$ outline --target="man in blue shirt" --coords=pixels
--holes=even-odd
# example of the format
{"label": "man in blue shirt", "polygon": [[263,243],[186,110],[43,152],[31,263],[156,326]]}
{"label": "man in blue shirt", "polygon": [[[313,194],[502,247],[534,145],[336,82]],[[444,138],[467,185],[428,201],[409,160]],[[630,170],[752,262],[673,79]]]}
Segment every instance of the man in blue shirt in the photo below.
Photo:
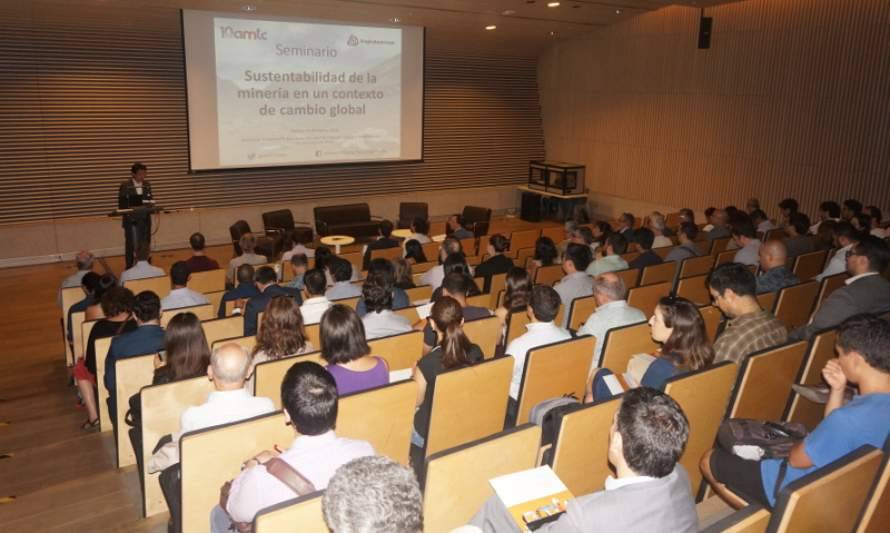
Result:
{"label": "man in blue shirt", "polygon": [[255,271],[253,266],[248,264],[244,264],[238,267],[236,276],[237,276],[238,285],[233,289],[228,291],[223,295],[218,312],[218,318],[224,318],[226,314],[225,310],[227,302],[243,300],[245,305],[247,300],[259,294],[259,291],[256,286],[254,280]]}
{"label": "man in blue shirt", "polygon": [[142,291],[136,297],[136,303],[134,314],[139,327],[135,330],[116,337],[112,340],[105,362],[104,384],[109,394],[108,402],[109,413],[112,423],[116,423],[116,376],[115,363],[120,360],[131,357],[158,352],[164,350],[164,332],[159,324],[161,308],[160,300],[157,294],[152,291]]}
{"label": "man in blue shirt", "polygon": [[[775,504],[777,491],[814,470],[826,466],[865,444],[881,448],[890,433],[890,322],[873,315],[861,314],[849,318],[840,325],[836,344],[837,358],[828,362],[823,370],[823,376],[830,389],[824,420],[802,441],[794,445],[787,460],[773,459],[758,461],[747,461],[718,448],[703,457],[701,470],[719,494],[724,486],[750,501],[755,501],[771,506]],[[848,382],[857,385],[860,394],[845,404],[844,393]],[[787,466],[782,468],[783,461],[787,461]]]}

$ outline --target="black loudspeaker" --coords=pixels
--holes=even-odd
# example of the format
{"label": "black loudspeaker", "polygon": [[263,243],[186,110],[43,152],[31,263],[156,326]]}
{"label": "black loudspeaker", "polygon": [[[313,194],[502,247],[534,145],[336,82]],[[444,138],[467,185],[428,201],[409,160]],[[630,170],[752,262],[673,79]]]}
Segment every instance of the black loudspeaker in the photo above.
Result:
{"label": "black loudspeaker", "polygon": [[698,49],[709,49],[711,42],[712,25],[713,19],[712,17],[706,17],[702,16],[700,19],[700,25],[698,45]]}
{"label": "black loudspeaker", "polygon": [[527,192],[523,192],[521,198],[521,203],[520,218],[525,221],[536,222],[540,221],[542,217],[542,197],[537,194]]}

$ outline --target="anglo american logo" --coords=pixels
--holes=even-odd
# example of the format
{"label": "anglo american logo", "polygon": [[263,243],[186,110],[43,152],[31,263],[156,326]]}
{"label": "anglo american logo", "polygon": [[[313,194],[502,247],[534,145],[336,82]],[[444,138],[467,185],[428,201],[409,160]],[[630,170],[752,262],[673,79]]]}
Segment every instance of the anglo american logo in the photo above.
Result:
{"label": "anglo american logo", "polygon": [[219,29],[221,33],[221,38],[226,39],[251,40],[258,41],[267,41],[267,32],[263,31],[258,28],[255,30],[243,30],[234,28],[231,26],[220,26]]}

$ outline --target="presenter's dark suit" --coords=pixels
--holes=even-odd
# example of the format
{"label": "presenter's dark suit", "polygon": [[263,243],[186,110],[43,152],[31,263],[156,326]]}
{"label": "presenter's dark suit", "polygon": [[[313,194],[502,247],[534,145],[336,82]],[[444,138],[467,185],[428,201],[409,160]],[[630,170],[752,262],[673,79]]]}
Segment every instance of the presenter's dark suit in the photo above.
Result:
{"label": "presenter's dark suit", "polygon": [[[151,229],[151,219],[149,213],[132,213],[122,217],[122,225],[125,235],[125,249],[126,269],[135,265],[134,252],[142,241],[150,243]],[[142,185],[142,194],[139,194],[132,180],[120,183],[118,195],[118,209],[127,209],[143,206],[145,202],[153,200],[150,181],[144,181]]]}
{"label": "presenter's dark suit", "polygon": [[274,284],[265,288],[263,292],[249,299],[244,311],[244,336],[256,335],[258,322],[258,314],[264,311],[274,297],[282,295],[294,298],[298,305],[302,303],[299,291],[298,290]]}

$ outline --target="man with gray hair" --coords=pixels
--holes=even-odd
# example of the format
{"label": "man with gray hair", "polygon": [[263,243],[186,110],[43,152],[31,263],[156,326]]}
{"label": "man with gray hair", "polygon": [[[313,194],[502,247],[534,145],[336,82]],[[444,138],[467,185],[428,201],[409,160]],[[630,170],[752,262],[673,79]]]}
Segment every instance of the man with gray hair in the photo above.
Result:
{"label": "man with gray hair", "polygon": [[606,334],[610,329],[645,321],[646,317],[644,313],[638,309],[629,306],[626,300],[628,291],[622,279],[614,273],[610,272],[599,275],[595,278],[593,284],[593,294],[597,307],[577,333],[581,335],[589,334],[596,338],[596,344],[593,356],[591,367],[597,366],[602,352]]}
{"label": "man with gray hair", "polygon": [[667,229],[665,216],[656,210],[649,216],[649,228],[651,229],[655,236],[652,248],[654,249],[673,246],[673,241],[666,235],[668,231]]}
{"label": "man with gray hair", "polygon": [[229,285],[233,284],[237,269],[242,265],[247,264],[255,266],[265,264],[269,261],[266,256],[260,255],[254,253],[257,243],[256,238],[252,233],[248,233],[241,236],[239,240],[239,245],[242,251],[242,254],[232,259],[229,263],[226,275],[226,280]]}
{"label": "man with gray hair", "polygon": [[63,289],[67,288],[80,287],[84,276],[93,269],[94,257],[92,253],[88,251],[80,251],[75,258],[75,263],[77,271],[64,279],[61,283],[60,289],[58,293],[58,303],[61,308],[62,302],[61,294]]}
{"label": "man with gray hair", "polygon": [[339,533],[362,533],[375,531],[391,533],[419,533],[423,531],[422,498],[417,480],[411,470],[386,457],[370,456],[355,459],[341,466],[329,483],[322,501],[322,505],[325,522],[330,530]]}

